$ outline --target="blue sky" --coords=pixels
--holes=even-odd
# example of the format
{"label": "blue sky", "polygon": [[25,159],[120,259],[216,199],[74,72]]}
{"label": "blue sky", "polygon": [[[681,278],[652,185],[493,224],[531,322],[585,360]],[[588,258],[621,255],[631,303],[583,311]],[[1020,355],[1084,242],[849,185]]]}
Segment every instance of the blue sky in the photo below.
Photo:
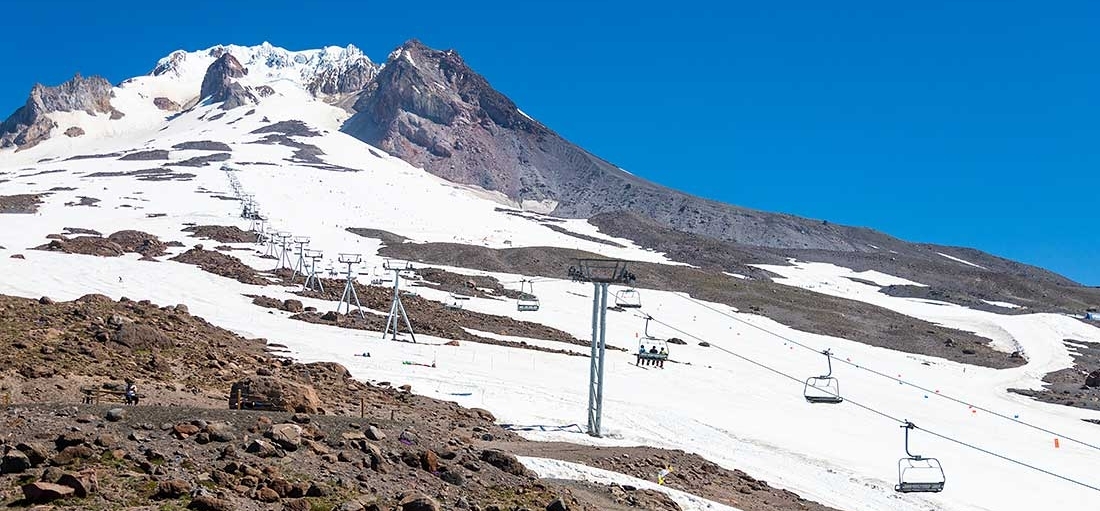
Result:
{"label": "blue sky", "polygon": [[354,43],[377,61],[406,39],[415,37],[434,47],[457,49],[472,66],[528,113],[583,147],[643,177],[693,193],[736,204],[879,229],[907,240],[969,246],[1052,269],[1083,283],[1100,286],[1100,221],[1096,199],[1100,184],[1100,2],[930,1],[909,3],[873,1],[674,2],[561,0],[554,2],[291,2],[280,0],[250,3],[191,0],[167,6],[159,2],[11,2],[3,11],[8,22],[0,33],[0,47],[8,49],[0,83],[0,116],[20,107],[33,83],[57,84],[77,72],[102,75],[114,82],[150,71],[157,59],[178,48],[199,49],[222,43],[257,44],[265,40],[291,50]]}

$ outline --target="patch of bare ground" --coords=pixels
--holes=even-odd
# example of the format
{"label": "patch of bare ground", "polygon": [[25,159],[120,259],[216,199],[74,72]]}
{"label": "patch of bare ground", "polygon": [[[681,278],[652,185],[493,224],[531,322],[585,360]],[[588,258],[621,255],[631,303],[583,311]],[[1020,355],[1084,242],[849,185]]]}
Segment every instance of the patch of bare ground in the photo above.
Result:
{"label": "patch of bare ground", "polygon": [[235,226],[213,225],[201,225],[184,228],[183,231],[192,233],[192,236],[201,238],[210,239],[222,243],[252,243],[256,241],[256,234],[251,232],[245,231]]}
{"label": "patch of bare ground", "polygon": [[85,155],[76,155],[65,159],[64,161],[71,161],[89,159],[114,158],[124,155],[120,152],[114,152],[112,153],[97,154]]}
{"label": "patch of bare ground", "polygon": [[170,259],[179,262],[198,266],[204,271],[236,280],[244,284],[263,285],[271,284],[271,282],[259,275],[257,271],[245,264],[239,259],[233,256],[214,251],[204,250],[202,245],[197,246]]}
{"label": "patch of bare ground", "polygon": [[[520,439],[495,424],[491,413],[418,396],[385,383],[370,385],[354,380],[345,368],[335,363],[300,364],[265,353],[265,341],[245,339],[190,315],[184,305],[159,307],[147,301],[113,300],[97,294],[66,303],[0,296],[0,351],[7,362],[0,370],[0,390],[14,402],[0,413],[4,426],[4,469],[0,477],[0,505],[22,507],[46,503],[62,509],[115,509],[123,506],[153,509],[451,509],[456,508],[543,509],[559,498],[572,510],[612,509],[613,499],[540,480],[493,443]],[[136,380],[142,398],[140,406],[120,407],[123,379]],[[75,404],[85,399],[84,388],[104,405]],[[230,409],[238,402],[264,411]]]}
{"label": "patch of bare ground", "polygon": [[101,232],[91,229],[82,228],[74,227],[64,227],[63,230],[65,235],[83,235],[102,236]]}
{"label": "patch of bare ground", "polygon": [[50,235],[53,239],[48,243],[32,249],[39,250],[107,257],[116,257],[128,253],[136,253],[142,255],[142,260],[153,260],[157,257],[165,254],[167,246],[154,235],[134,230],[122,230],[114,233],[105,238],[100,236],[79,236],[71,238],[61,235]]}
{"label": "patch of bare ground", "polygon": [[570,236],[579,239],[619,248],[625,248],[625,246],[616,242],[584,234],[574,232],[557,225],[547,223],[543,223],[543,226],[556,232]]}
{"label": "patch of bare ground", "polygon": [[320,133],[312,129],[302,121],[296,120],[286,120],[277,122],[250,132],[252,134],[258,134],[273,133],[291,136],[311,137],[320,136]]}
{"label": "patch of bare ground", "polygon": [[39,206],[42,202],[42,198],[45,194],[22,194],[20,195],[0,196],[0,214],[33,214],[37,212]]}
{"label": "patch of bare ground", "polygon": [[184,150],[201,150],[212,151],[231,152],[232,150],[230,146],[222,142],[205,140],[203,141],[193,141],[176,144],[172,146],[173,149]]}
{"label": "patch of bare ground", "polygon": [[[849,339],[871,345],[915,354],[935,356],[976,365],[998,368],[1016,367],[1027,362],[1021,358],[1012,358],[989,347],[989,340],[964,331],[947,328],[872,305],[774,283],[769,280],[746,280],[729,277],[717,270],[639,262],[633,262],[630,270],[638,276],[637,286],[645,288],[688,293],[695,298],[736,307],[740,310],[763,315],[798,330]],[[450,243],[406,243],[382,248],[379,253],[384,256],[427,263],[489,271],[558,278],[563,278],[576,258],[601,258],[596,254],[552,247],[532,247],[501,249]],[[683,324],[689,318],[663,318],[672,324]]]}
{"label": "patch of bare ground", "polygon": [[288,161],[303,163],[318,164],[325,165],[325,161],[318,157],[324,155],[323,151],[316,146],[297,141],[283,134],[276,133],[272,133],[259,140],[250,143],[256,144],[277,145],[281,145],[295,149],[293,156]]}
{"label": "patch of bare ground", "polygon": [[665,478],[665,486],[745,511],[769,511],[783,509],[796,509],[808,511],[835,511],[834,509],[802,498],[793,492],[772,487],[766,481],[758,480],[739,470],[725,469],[697,455],[678,450],[668,450],[645,447],[597,447],[555,442],[517,442],[505,444],[507,449],[515,455],[556,459],[585,465],[632,476],[644,480],[655,481],[657,471],[670,466],[675,469]]}
{"label": "patch of bare ground", "polygon": [[426,267],[413,270],[423,280],[412,285],[423,285],[457,295],[478,297],[491,299],[496,298],[504,298],[517,299],[525,294],[516,290],[505,288],[495,277],[487,276],[474,276],[460,274],[436,268]]}
{"label": "patch of bare ground", "polygon": [[120,161],[139,161],[162,160],[168,160],[168,150],[156,149],[158,150],[153,150],[139,151],[127,154],[119,158]]}
{"label": "patch of bare ground", "polygon": [[84,196],[78,196],[79,201],[72,201],[64,203],[65,206],[72,207],[84,206],[93,207],[98,207],[97,203],[101,202],[101,200],[97,198]]}
{"label": "patch of bare ground", "polygon": [[18,176],[18,178],[25,178],[32,177],[49,174],[69,172],[67,169],[54,169],[52,170],[47,170],[36,172],[31,174],[27,174]]}
{"label": "patch of bare ground", "polygon": [[344,230],[362,237],[377,239],[386,245],[391,245],[403,243],[409,239],[386,230],[367,228],[349,227]]}
{"label": "patch of bare ground", "polygon": [[82,176],[82,178],[128,177],[134,177],[141,181],[189,181],[196,176],[190,173],[178,173],[166,168],[153,168],[130,171],[119,171],[97,172]]}
{"label": "patch of bare ground", "polygon": [[174,166],[197,167],[207,166],[212,163],[226,161],[231,158],[231,154],[227,153],[213,153],[215,154],[193,157],[182,161],[164,164],[167,166],[171,165]]}
{"label": "patch of bare ground", "polygon": [[[416,333],[451,339],[566,354],[574,352],[543,348],[526,343],[487,338],[470,333],[467,329],[503,335],[545,340],[586,347],[590,342],[578,339],[563,331],[536,323],[467,310],[450,308],[443,303],[412,295],[403,295],[402,300]],[[304,321],[356,329],[381,330],[384,326],[384,317],[371,314],[364,320],[354,313],[348,316],[331,313],[302,313],[292,318]],[[366,286],[356,283],[356,291],[364,308],[375,310],[387,310],[392,300],[392,291],[390,287]],[[325,292],[303,291],[296,293],[302,296],[331,301],[339,300],[345,285],[342,281],[321,278]],[[289,270],[282,269],[275,273],[286,284],[293,284]],[[609,345],[607,349],[626,350]]]}
{"label": "patch of bare ground", "polygon": [[1043,378],[1043,390],[1018,389],[1010,388],[1009,392],[1031,397],[1039,401],[1092,410],[1100,410],[1100,343],[1064,339],[1074,360],[1074,366],[1047,374]]}

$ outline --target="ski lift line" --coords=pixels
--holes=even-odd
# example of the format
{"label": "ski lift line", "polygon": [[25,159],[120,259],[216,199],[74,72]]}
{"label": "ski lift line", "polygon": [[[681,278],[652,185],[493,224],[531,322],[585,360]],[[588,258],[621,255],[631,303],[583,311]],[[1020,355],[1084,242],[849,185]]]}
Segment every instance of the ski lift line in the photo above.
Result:
{"label": "ski lift line", "polygon": [[[913,426],[916,428],[938,438],[954,443],[997,458],[1062,480],[1100,493],[1100,487],[1074,479],[1008,456],[995,452],[956,438],[930,430]],[[791,380],[801,385],[803,381],[796,377],[757,361],[711,343],[710,347],[715,348],[737,358],[783,377]],[[872,407],[853,400],[849,397],[844,401],[874,414],[903,425],[912,423],[910,421],[901,419]],[[704,339],[654,318],[653,321],[686,336],[699,341],[706,341]]]}
{"label": "ski lift line", "polygon": [[[901,379],[871,368],[863,364],[857,364],[830,354],[830,358],[838,362],[902,384],[907,385],[927,393],[992,415],[1074,443],[1100,451],[1100,445],[1095,444],[1060,433],[981,406],[972,404],[966,401],[912,382]],[[821,353],[821,350],[809,346],[791,338],[744,320],[692,297],[678,293],[673,294],[700,306],[758,330],[815,353]]]}

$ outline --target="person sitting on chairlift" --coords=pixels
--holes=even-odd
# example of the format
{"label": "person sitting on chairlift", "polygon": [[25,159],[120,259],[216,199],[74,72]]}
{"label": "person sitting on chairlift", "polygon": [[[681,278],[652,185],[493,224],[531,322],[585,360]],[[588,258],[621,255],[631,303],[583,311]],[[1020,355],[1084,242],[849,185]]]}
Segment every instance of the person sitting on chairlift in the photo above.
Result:
{"label": "person sitting on chairlift", "polygon": [[642,357],[646,352],[644,345],[640,345],[639,348],[638,354],[636,356],[637,360],[636,365],[641,366],[642,364]]}
{"label": "person sitting on chairlift", "polygon": [[657,357],[659,353],[658,349],[655,344],[648,352],[651,357],[650,362],[651,365],[659,365],[659,361]]}
{"label": "person sitting on chairlift", "polygon": [[658,361],[658,366],[663,369],[664,362],[667,358],[667,351],[663,346],[660,350],[659,354],[661,357]]}

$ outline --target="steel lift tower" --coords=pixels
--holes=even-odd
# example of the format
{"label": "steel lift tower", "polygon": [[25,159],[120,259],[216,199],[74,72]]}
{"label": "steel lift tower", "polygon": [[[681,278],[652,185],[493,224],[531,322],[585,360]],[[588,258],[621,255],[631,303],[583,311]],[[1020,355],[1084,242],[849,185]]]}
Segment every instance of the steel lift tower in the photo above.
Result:
{"label": "steel lift tower", "polygon": [[631,285],[635,280],[635,276],[627,271],[627,262],[622,260],[600,259],[579,259],[568,270],[569,277],[574,281],[594,283],[594,296],[592,310],[592,329],[588,417],[588,434],[595,437],[602,437],[601,429],[605,352],[606,316],[608,297],[608,285],[613,284]]}

